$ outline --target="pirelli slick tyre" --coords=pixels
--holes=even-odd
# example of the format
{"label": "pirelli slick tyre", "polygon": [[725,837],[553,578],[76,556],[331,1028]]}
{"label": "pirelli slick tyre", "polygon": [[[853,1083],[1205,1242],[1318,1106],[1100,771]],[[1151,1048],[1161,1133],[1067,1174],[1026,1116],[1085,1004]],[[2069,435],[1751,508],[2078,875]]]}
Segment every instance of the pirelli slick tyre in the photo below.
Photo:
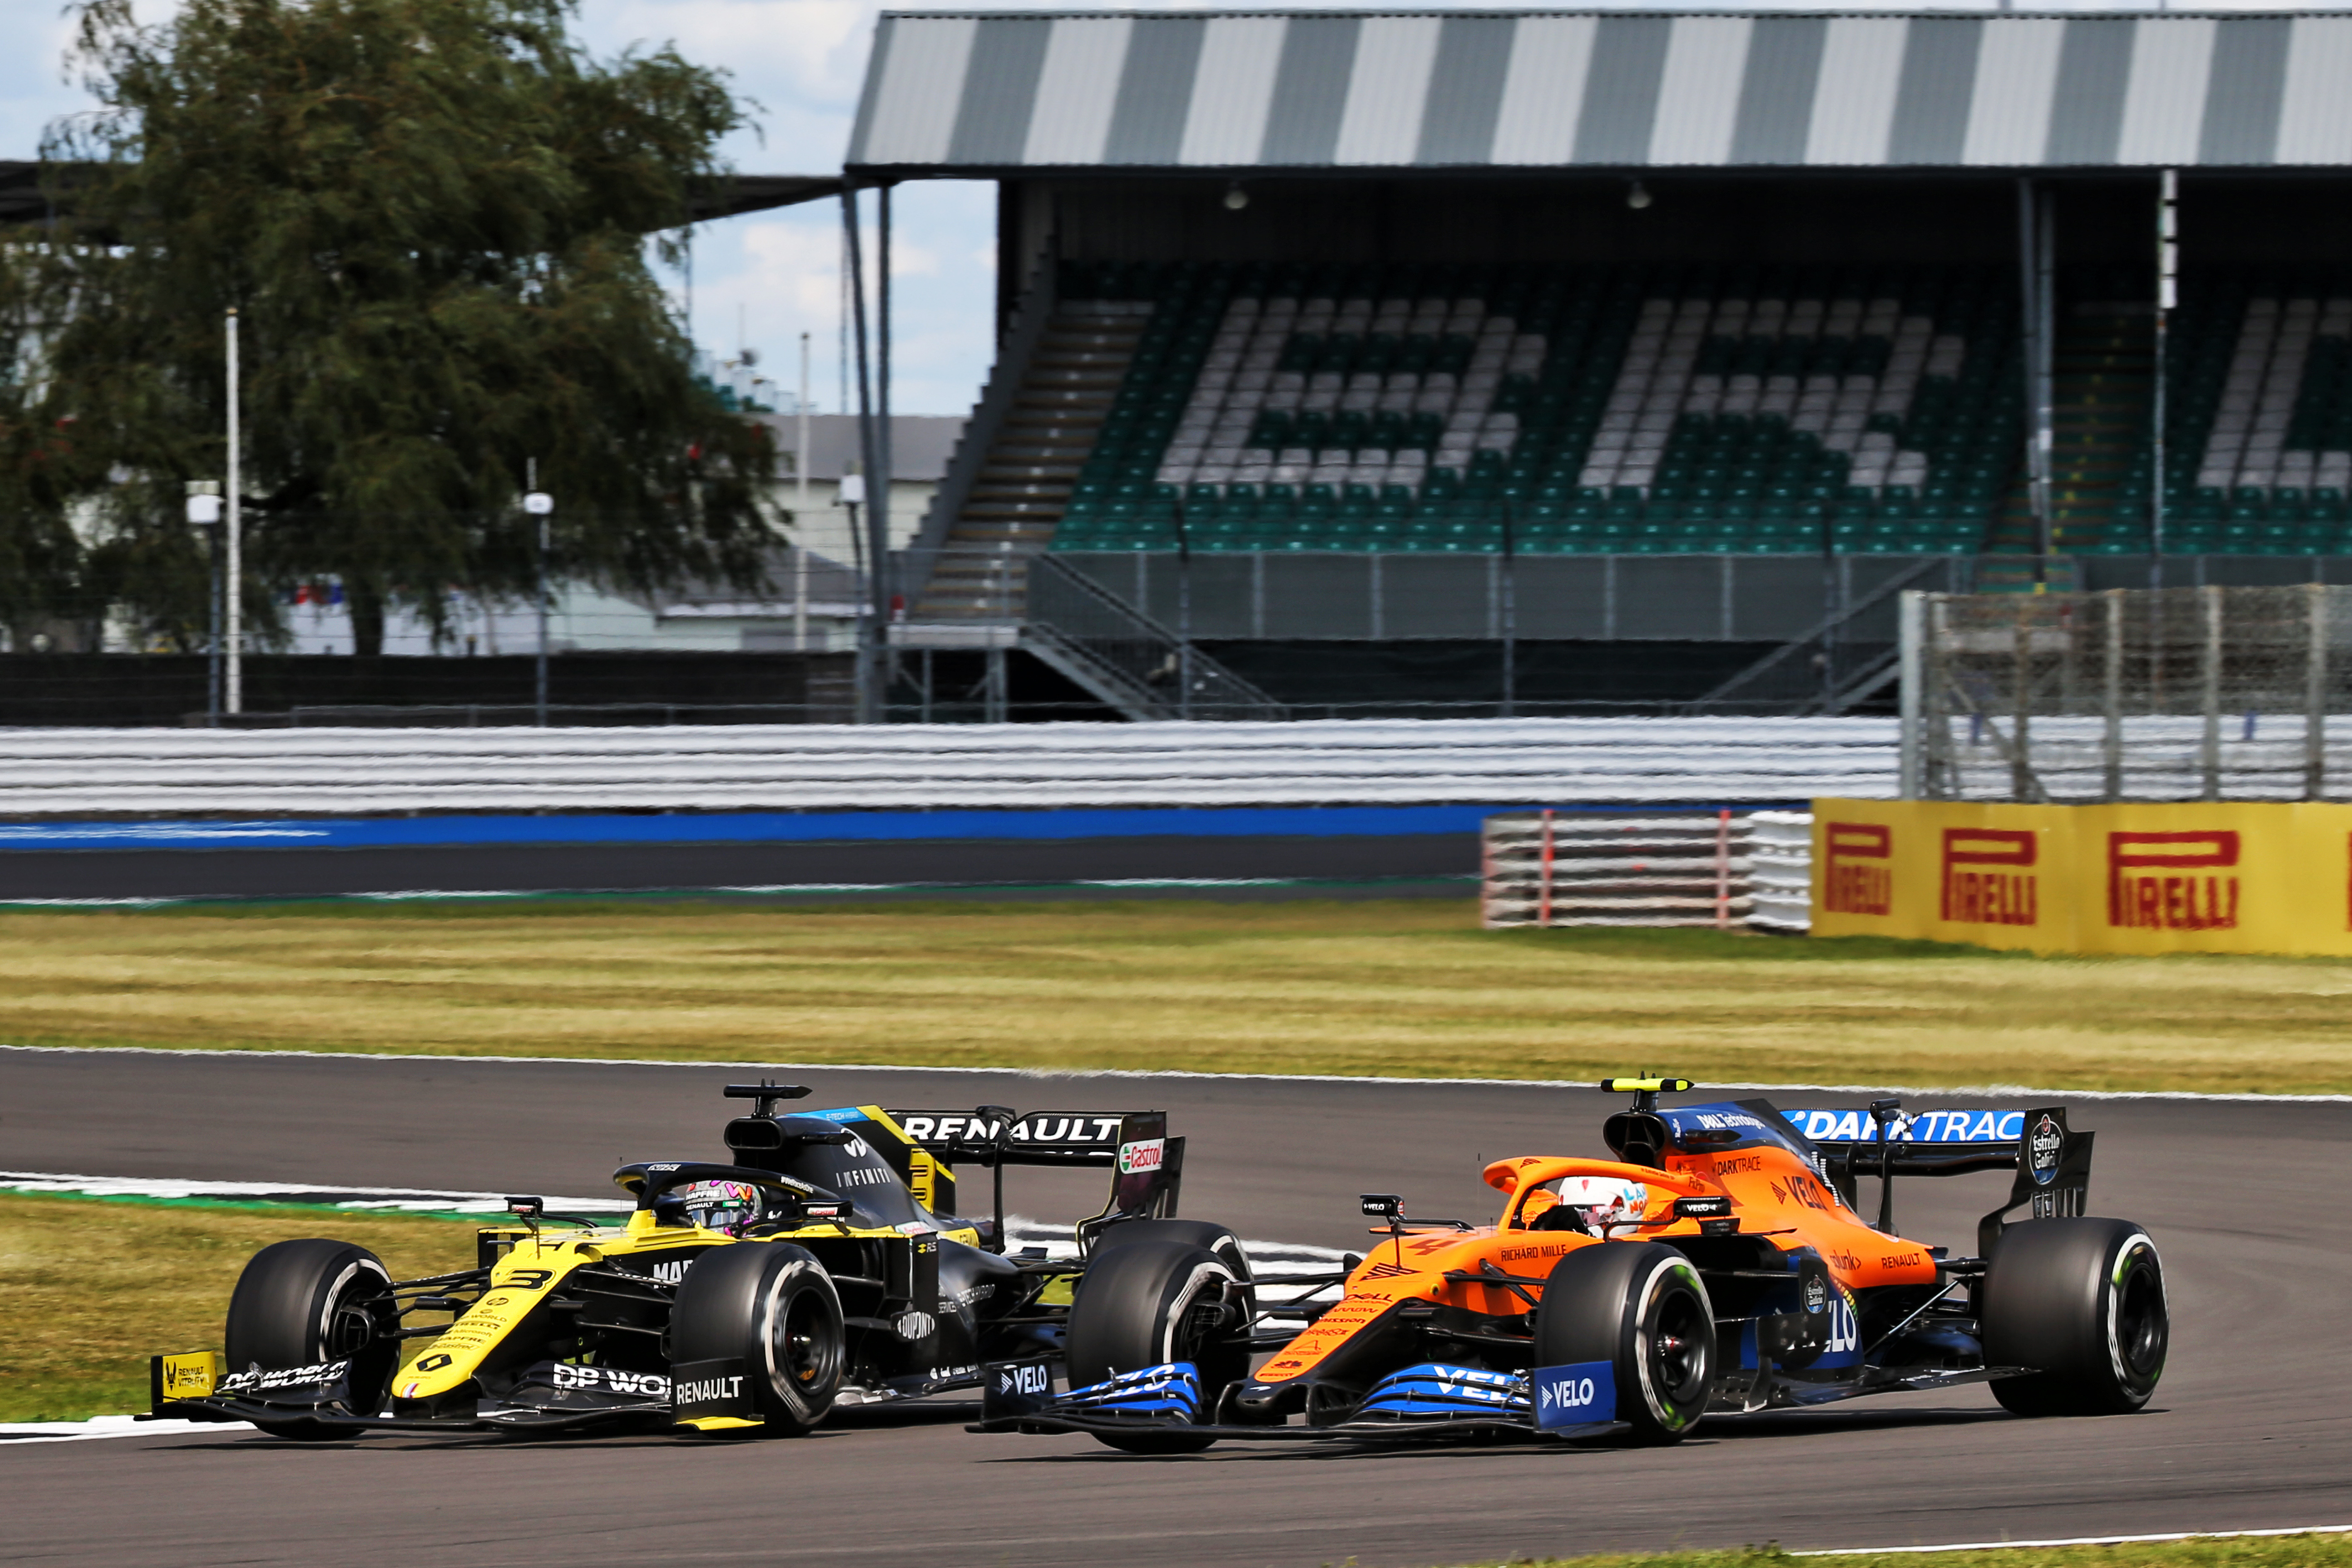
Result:
{"label": "pirelli slick tyre", "polygon": [[2161,1376],[2168,1345],[2168,1309],[2160,1258],[2151,1239],[2137,1224],[2103,1217],[2029,1220],[2006,1227],[1991,1256],[1979,1299],[1984,1352],[1989,1365],[2035,1367],[2033,1374],[1992,1381],[1992,1392],[2004,1408],[2027,1416],[2127,1415],[2144,1407]]}
{"label": "pirelli slick tyre", "polygon": [[1250,1266],[1243,1244],[1229,1226],[1206,1221],[1174,1219],[1133,1220],[1115,1225],[1100,1233],[1093,1247],[1097,1258],[1109,1249],[1148,1237],[1178,1241],[1212,1251],[1226,1262],[1238,1278],[1246,1280],[1252,1278]]}
{"label": "pirelli slick tyre", "polygon": [[[1201,1376],[1203,1417],[1216,1409],[1225,1388],[1247,1376],[1250,1357],[1240,1324],[1226,1310],[1229,1297],[1247,1305],[1247,1275],[1218,1252],[1177,1235],[1138,1235],[1097,1252],[1081,1278],[1070,1310],[1065,1345],[1069,1385],[1076,1390],[1123,1373],[1174,1362],[1192,1362]],[[1096,1434],[1109,1447],[1133,1453],[1194,1453],[1209,1447],[1214,1439],[1179,1433]]]}
{"label": "pirelli slick tyre", "polygon": [[804,1435],[823,1421],[837,1396],[845,1367],[845,1325],[837,1290],[819,1260],[806,1249],[788,1243],[754,1241],[708,1249],[687,1269],[672,1310],[668,1338],[671,1363],[740,1359],[745,1368],[762,1436]]}
{"label": "pirelli slick tyre", "polygon": [[1686,1257],[1672,1247],[1653,1243],[1601,1242],[1576,1249],[1559,1260],[1549,1274],[1535,1318],[1535,1358],[1538,1367],[1599,1362],[1612,1363],[1617,1399],[1615,1418],[1630,1425],[1635,1441],[1654,1444],[1677,1443],[1697,1426],[1713,1394],[1716,1382],[1714,1318],[1706,1288]]}
{"label": "pirelli slick tyre", "polygon": [[[390,1275],[375,1254],[359,1246],[319,1237],[277,1242],[258,1251],[244,1268],[232,1295],[225,1327],[225,1358],[231,1371],[302,1367],[348,1359],[352,1363],[347,1378],[352,1414],[372,1416],[383,1411],[400,1342],[390,1335],[398,1320],[390,1301]],[[257,1423],[262,1431],[288,1439],[312,1441],[349,1436],[352,1430],[309,1420]]]}

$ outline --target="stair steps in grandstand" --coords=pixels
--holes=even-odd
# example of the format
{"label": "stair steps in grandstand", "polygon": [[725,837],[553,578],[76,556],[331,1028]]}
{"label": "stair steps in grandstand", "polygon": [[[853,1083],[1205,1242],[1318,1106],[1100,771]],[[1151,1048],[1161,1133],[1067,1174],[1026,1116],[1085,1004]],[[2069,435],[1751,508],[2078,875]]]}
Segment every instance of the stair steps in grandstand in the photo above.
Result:
{"label": "stair steps in grandstand", "polygon": [[[2063,316],[2053,353],[2052,501],[2054,547],[2063,560],[2053,563],[2048,576],[2051,588],[2072,587],[2077,575],[2073,557],[2115,543],[2130,544],[2143,535],[2153,363],[2153,321],[2145,314],[2093,304]],[[1988,553],[2006,560],[1986,563],[1978,573],[1979,592],[2031,591],[2034,578],[2030,562],[2016,563],[2036,550],[2036,531],[2028,483],[2021,470],[2011,482],[1989,538]]]}
{"label": "stair steps in grandstand", "polygon": [[[2007,554],[1979,557],[1973,574],[1973,591],[1983,594],[2032,593],[2037,585],[2032,555]],[[2078,561],[2073,556],[2054,555],[2049,561],[2043,584],[2046,592],[2065,593],[2079,591],[2082,584]]]}
{"label": "stair steps in grandstand", "polygon": [[1048,323],[1024,374],[1019,390],[913,612],[919,621],[1018,618],[1022,610],[1021,561],[1048,545],[1127,372],[1146,320],[1139,316],[1102,316],[1066,307]]}

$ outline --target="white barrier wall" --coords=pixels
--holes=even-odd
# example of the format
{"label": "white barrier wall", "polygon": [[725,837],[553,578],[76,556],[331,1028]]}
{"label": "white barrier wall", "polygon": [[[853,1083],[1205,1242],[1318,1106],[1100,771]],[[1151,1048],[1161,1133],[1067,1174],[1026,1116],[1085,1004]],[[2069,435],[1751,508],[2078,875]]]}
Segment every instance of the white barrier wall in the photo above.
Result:
{"label": "white barrier wall", "polygon": [[1584,813],[1547,810],[1503,814],[1487,818],[1483,830],[1482,913],[1486,926],[1748,926],[1800,933],[1810,929],[1811,814],[1793,811],[1717,811],[1666,814]]}
{"label": "white barrier wall", "polygon": [[26,730],[0,732],[0,816],[191,814],[312,815],[458,812],[900,809],[1551,803],[1740,803],[1894,796],[1898,740],[1896,721],[1847,718],[1349,721],[1257,724],[1071,724],[981,726],[730,726],[631,729]]}

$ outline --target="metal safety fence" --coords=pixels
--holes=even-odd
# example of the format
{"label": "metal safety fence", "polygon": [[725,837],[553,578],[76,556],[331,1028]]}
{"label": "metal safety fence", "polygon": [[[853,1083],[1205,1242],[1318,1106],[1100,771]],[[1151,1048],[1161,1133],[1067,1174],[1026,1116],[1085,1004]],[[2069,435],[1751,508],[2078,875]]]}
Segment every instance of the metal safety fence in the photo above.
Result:
{"label": "metal safety fence", "polygon": [[2070,803],[2134,800],[2316,800],[2352,795],[2352,588],[2310,584],[2280,587],[2191,587],[2032,595],[1906,595],[1904,616],[1904,795],[1913,798]]}
{"label": "metal safety fence", "polygon": [[1808,929],[1810,901],[1810,813],[1711,811],[1626,815],[1539,810],[1500,814],[1486,819],[1482,837],[1482,912],[1486,927],[1619,926]]}

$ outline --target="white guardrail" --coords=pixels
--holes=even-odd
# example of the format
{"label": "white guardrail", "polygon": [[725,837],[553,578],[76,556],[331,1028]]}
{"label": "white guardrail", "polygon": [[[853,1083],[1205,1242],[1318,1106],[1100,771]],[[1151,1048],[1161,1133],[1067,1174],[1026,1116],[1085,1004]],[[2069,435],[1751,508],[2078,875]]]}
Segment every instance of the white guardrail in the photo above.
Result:
{"label": "white guardrail", "polygon": [[1633,814],[1535,811],[1502,814],[1486,819],[1483,835],[1482,910],[1486,926],[1749,926],[1799,933],[1810,929],[1811,815],[1795,811],[1736,812],[1720,808],[1713,812]]}
{"label": "white guardrail", "polygon": [[25,730],[0,731],[0,817],[178,814],[331,815],[461,812],[792,810],[1551,803],[1758,803],[1895,795],[1898,738],[1895,720],[1703,718],[919,726],[737,726],[584,729]]}

